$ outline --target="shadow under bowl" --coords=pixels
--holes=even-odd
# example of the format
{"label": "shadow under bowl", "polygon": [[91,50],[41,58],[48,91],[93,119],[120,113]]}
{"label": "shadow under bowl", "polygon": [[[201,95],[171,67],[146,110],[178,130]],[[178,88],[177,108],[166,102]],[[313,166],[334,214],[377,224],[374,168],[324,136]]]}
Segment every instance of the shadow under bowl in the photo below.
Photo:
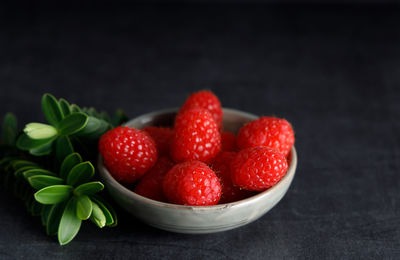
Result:
{"label": "shadow under bowl", "polygon": [[[166,203],[153,200],[140,196],[122,185],[115,180],[104,165],[101,156],[99,156],[98,165],[100,176],[108,191],[112,198],[123,208],[133,215],[149,225],[165,230],[179,233],[202,234],[224,231],[239,227],[247,224],[256,220],[262,216],[275,206],[283,197],[287,191],[294,177],[297,164],[297,156],[295,147],[291,148],[291,158],[288,170],[286,174],[277,184],[265,191],[259,193],[251,197],[235,202],[210,206],[188,206]],[[173,122],[178,109],[174,108],[154,112],[143,115],[129,121],[124,125],[138,129],[151,125],[156,126],[172,126]],[[259,118],[255,115],[232,109],[223,108],[223,130],[235,133],[246,123]]]}

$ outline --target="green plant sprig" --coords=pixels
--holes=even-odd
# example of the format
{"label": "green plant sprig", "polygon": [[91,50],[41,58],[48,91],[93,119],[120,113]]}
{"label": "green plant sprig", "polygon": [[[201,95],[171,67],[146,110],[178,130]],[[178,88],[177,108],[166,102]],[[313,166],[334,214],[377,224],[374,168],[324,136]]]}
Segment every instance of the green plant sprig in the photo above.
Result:
{"label": "green plant sprig", "polygon": [[37,123],[30,123],[25,126],[22,133],[18,138],[15,145],[21,150],[27,151],[31,154],[36,156],[47,155],[55,152],[57,161],[60,163],[66,155],[74,152],[73,140],[97,140],[103,133],[126,120],[126,116],[121,111],[117,111],[112,121],[105,112],[99,113],[93,108],[80,108],[74,104],[70,105],[65,99],[57,99],[50,94],[44,94],[41,102],[44,115],[49,124]]}
{"label": "green plant sprig", "polygon": [[[10,113],[6,114],[3,122],[0,143],[0,179],[6,187],[13,189],[15,195],[24,201],[28,211],[34,216],[40,216],[48,235],[57,235],[59,243],[63,245],[67,244],[78,234],[83,220],[89,220],[101,228],[107,226],[111,227],[117,225],[117,217],[113,209],[100,194],[104,187],[102,183],[93,179],[95,170],[91,161],[83,161],[81,155],[78,151],[89,146],[86,153],[93,156],[97,154],[97,140],[104,132],[125,121],[126,117],[122,111],[117,111],[114,117],[110,118],[105,112],[99,113],[93,108],[80,108],[74,104],[70,105],[65,99],[56,100],[51,94],[45,94],[42,99],[42,107],[45,117],[49,124],[37,123],[28,123],[18,135],[16,116]],[[48,163],[53,161],[57,163]]]}

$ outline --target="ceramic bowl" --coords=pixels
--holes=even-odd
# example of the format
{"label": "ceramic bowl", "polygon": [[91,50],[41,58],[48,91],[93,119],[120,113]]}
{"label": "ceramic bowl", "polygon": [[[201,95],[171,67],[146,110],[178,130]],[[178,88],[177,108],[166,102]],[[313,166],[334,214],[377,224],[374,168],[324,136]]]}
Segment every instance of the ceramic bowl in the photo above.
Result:
{"label": "ceramic bowl", "polygon": [[[247,224],[261,217],[278,203],[286,193],[294,177],[297,164],[297,155],[294,146],[291,151],[292,157],[287,174],[274,186],[267,190],[259,193],[251,197],[235,202],[210,206],[187,206],[165,203],[153,200],[140,196],[117,182],[110,174],[104,165],[100,156],[98,162],[98,167],[102,180],[113,199],[123,208],[144,222],[152,226],[165,230],[174,232],[195,234],[219,232],[239,227]],[[126,123],[126,125],[137,129],[150,125],[161,126],[171,126],[178,109],[169,109],[154,112],[140,116]],[[225,131],[237,132],[241,126],[247,122],[257,119],[258,116],[232,109],[225,108],[223,111],[223,126]]]}

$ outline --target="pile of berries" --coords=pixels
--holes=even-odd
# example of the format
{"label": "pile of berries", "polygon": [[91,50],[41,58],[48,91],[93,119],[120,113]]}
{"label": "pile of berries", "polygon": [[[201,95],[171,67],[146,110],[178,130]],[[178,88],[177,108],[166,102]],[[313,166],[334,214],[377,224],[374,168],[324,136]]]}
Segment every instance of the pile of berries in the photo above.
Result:
{"label": "pile of berries", "polygon": [[288,167],[287,159],[294,144],[294,132],[289,122],[284,119],[273,117],[262,117],[246,124],[239,130],[237,136],[233,133],[223,131],[222,120],[223,115],[220,101],[211,91],[200,91],[189,96],[180,109],[175,119],[173,128],[166,128],[149,126],[140,130],[127,127],[118,127],[107,132],[100,138],[99,149],[105,165],[116,180],[127,185],[135,184],[134,192],[150,199],[177,204],[199,206],[227,203],[243,199],[265,190],[273,186],[286,174]]}

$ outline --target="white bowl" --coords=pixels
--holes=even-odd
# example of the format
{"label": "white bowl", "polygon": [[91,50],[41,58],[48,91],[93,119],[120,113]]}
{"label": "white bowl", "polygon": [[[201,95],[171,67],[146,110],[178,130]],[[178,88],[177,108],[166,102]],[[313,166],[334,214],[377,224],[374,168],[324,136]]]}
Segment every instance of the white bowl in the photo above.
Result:
{"label": "white bowl", "polygon": [[[295,148],[292,146],[291,155],[291,161],[287,173],[276,185],[265,191],[259,193],[251,197],[235,202],[210,206],[186,206],[166,203],[153,200],[143,197],[126,188],[114,179],[103,164],[101,156],[99,156],[98,167],[101,177],[108,191],[114,200],[123,208],[144,222],[152,226],[165,230],[181,233],[197,234],[218,232],[228,230],[242,226],[256,220],[262,216],[272,208],[280,201],[287,191],[294,177],[297,164],[297,156]],[[146,114],[138,117],[126,123],[126,125],[135,128],[140,129],[147,125],[166,126],[171,126],[178,109],[167,109]],[[225,108],[223,111],[223,124],[224,130],[236,133],[243,124],[258,118],[258,116],[232,109]]]}

